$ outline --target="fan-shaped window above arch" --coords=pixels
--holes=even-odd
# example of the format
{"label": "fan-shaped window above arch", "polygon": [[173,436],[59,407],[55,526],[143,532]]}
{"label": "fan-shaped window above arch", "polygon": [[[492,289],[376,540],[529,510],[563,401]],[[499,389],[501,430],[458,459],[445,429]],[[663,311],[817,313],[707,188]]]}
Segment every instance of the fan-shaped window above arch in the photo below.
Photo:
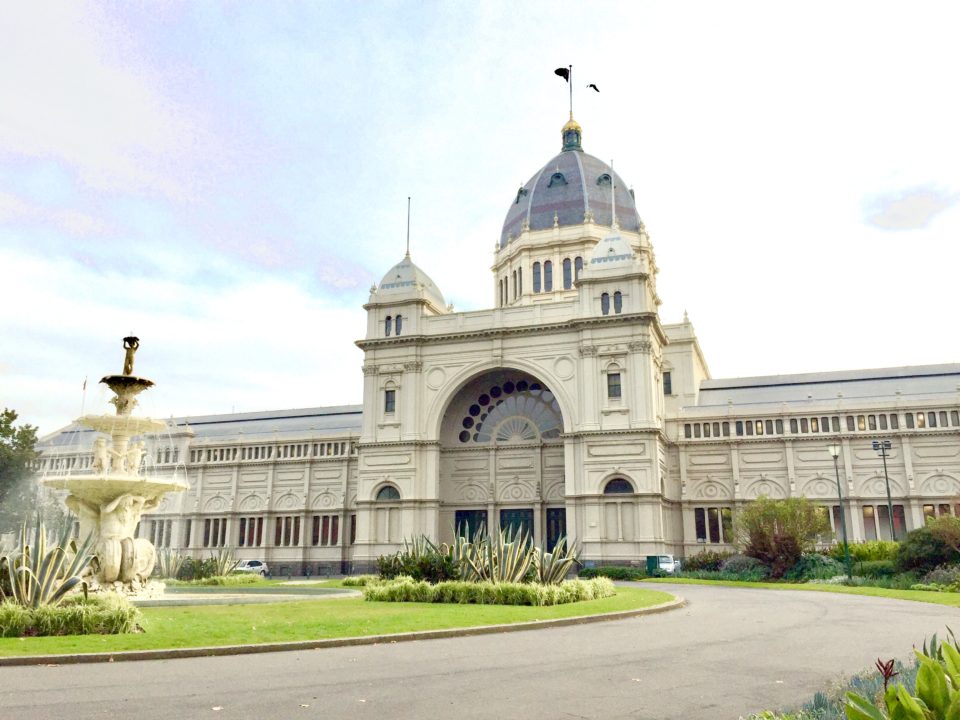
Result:
{"label": "fan-shaped window above arch", "polygon": [[484,389],[469,406],[468,413],[462,419],[458,439],[461,444],[484,443],[534,442],[540,439],[558,439],[562,429],[562,416],[555,398],[548,388],[537,382],[522,380],[507,380]]}
{"label": "fan-shaped window above arch", "polygon": [[614,478],[605,485],[603,492],[605,495],[616,494],[632,494],[634,490],[633,486],[626,480],[622,478]]}
{"label": "fan-shaped window above arch", "polygon": [[392,502],[400,500],[400,494],[397,488],[392,485],[385,485],[377,492],[376,499],[377,502]]}
{"label": "fan-shaped window above arch", "polygon": [[562,185],[566,185],[567,181],[564,175],[559,172],[554,172],[551,176],[548,187],[552,187]]}

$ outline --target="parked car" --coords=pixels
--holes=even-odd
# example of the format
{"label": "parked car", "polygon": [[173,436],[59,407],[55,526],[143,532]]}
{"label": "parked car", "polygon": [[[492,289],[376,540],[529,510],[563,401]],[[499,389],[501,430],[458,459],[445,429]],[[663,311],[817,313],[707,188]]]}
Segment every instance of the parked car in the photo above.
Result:
{"label": "parked car", "polygon": [[658,565],[659,569],[671,574],[682,569],[681,562],[679,559],[674,559],[673,555],[660,555],[658,558]]}
{"label": "parked car", "polygon": [[239,572],[256,573],[265,576],[270,572],[267,564],[260,560],[243,560],[235,567],[234,572]]}

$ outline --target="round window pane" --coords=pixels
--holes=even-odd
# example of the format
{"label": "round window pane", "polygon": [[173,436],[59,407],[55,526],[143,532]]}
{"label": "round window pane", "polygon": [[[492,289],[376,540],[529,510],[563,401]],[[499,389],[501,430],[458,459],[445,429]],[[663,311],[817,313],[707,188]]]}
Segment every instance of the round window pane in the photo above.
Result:
{"label": "round window pane", "polygon": [[465,430],[459,433],[459,439],[461,443],[467,443],[470,439],[470,433]]}

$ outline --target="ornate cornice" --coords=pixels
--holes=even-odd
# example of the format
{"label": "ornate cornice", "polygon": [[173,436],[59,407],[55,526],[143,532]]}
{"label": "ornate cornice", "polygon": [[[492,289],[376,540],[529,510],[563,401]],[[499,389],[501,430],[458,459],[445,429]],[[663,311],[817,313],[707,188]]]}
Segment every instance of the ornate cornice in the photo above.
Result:
{"label": "ornate cornice", "polygon": [[533,335],[540,335],[599,326],[635,323],[654,324],[659,327],[656,313],[646,312],[572,319],[564,322],[513,327],[493,327],[480,330],[430,335],[421,334],[388,338],[374,338],[355,341],[356,345],[363,350],[372,349],[384,346],[411,345],[419,346],[431,344],[438,344],[458,340],[467,340],[485,338],[500,338]]}

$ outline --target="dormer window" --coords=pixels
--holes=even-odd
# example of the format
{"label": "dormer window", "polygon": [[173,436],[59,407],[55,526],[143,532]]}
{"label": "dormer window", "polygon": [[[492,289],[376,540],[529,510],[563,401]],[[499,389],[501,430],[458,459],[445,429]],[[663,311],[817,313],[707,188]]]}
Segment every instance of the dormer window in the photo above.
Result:
{"label": "dormer window", "polygon": [[597,177],[597,186],[608,186],[612,185],[612,179],[611,175],[607,173],[604,173]]}
{"label": "dormer window", "polygon": [[528,190],[521,186],[518,190],[515,202],[515,204],[519,204],[521,198],[528,195]]}
{"label": "dormer window", "polygon": [[552,187],[556,185],[566,185],[567,183],[564,175],[559,172],[555,172],[551,177],[549,182],[548,187]]}

